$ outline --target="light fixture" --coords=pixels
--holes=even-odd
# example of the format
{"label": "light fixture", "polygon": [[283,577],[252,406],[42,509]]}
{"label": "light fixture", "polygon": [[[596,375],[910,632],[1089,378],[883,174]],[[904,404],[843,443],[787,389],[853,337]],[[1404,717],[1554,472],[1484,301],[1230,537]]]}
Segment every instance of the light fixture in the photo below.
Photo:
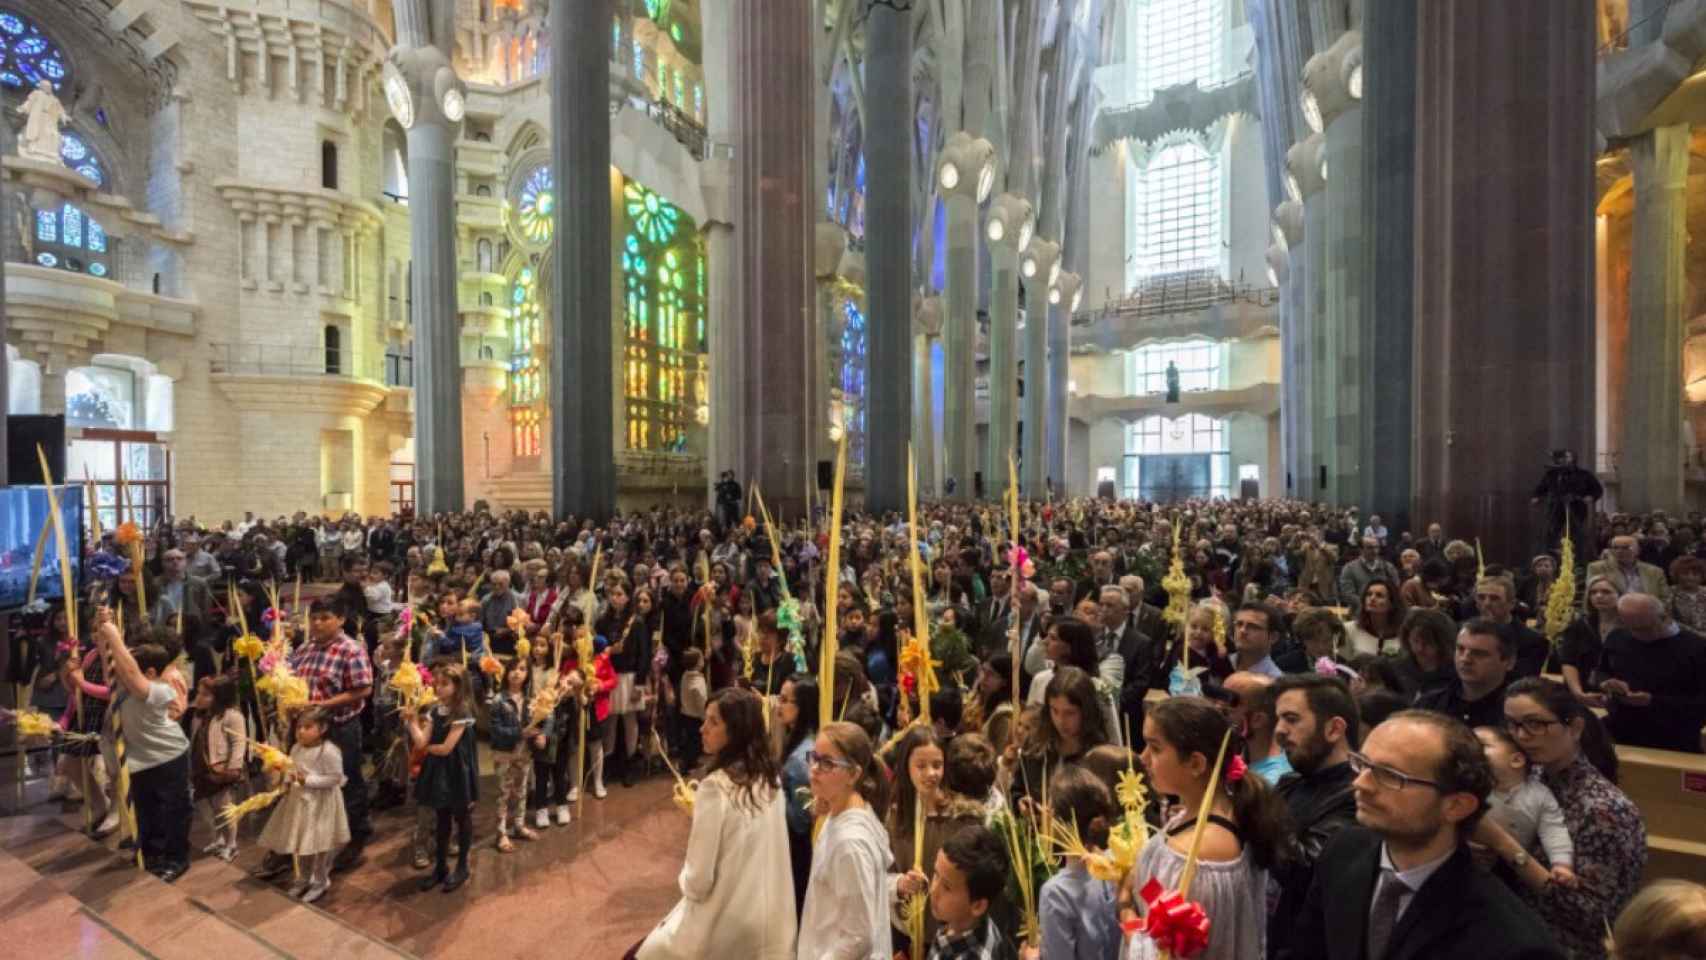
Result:
{"label": "light fixture", "polygon": [[1304,87],[1301,98],[1301,107],[1305,121],[1312,132],[1319,133],[1323,131],[1324,125],[1321,109],[1315,93]]}
{"label": "light fixture", "polygon": [[445,92],[441,103],[442,109],[446,118],[454,123],[461,122],[465,111],[465,99],[461,90],[453,88]]}
{"label": "light fixture", "polygon": [[[994,186],[995,174],[995,153],[993,145],[986,140],[961,131],[954,134],[943,147],[937,173],[939,185],[944,194],[958,194],[965,197],[964,191],[968,186],[973,190],[969,198],[980,204],[986,200]],[[967,174],[974,174],[968,184]]]}
{"label": "light fixture", "polygon": [[413,95],[407,79],[393,61],[386,61],[382,71],[383,78],[382,83],[387,103],[394,117],[402,128],[406,130],[412,128],[415,119]]}
{"label": "light fixture", "polygon": [[1292,201],[1301,204],[1303,199],[1301,188],[1296,177],[1289,171],[1287,171],[1284,178],[1284,185],[1287,196]]}
{"label": "light fixture", "polygon": [[1056,305],[1064,305],[1069,314],[1076,313],[1081,305],[1082,295],[1082,279],[1078,274],[1071,272],[1061,272],[1050,289],[1050,303]]}
{"label": "light fixture", "polygon": [[1320,173],[1322,181],[1324,182],[1328,180],[1328,160],[1324,153],[1323,154],[1320,167]]}
{"label": "light fixture", "polygon": [[708,404],[700,403],[695,410],[695,418],[698,424],[702,426],[709,424],[710,412]]}
{"label": "light fixture", "polygon": [[1058,244],[1044,239],[1033,239],[1022,258],[1020,263],[1021,275],[1028,280],[1034,280],[1040,277],[1046,278],[1046,286],[1051,289],[1058,279],[1060,270],[1060,248]]}
{"label": "light fixture", "polygon": [[991,244],[997,244],[1010,249],[1015,253],[1023,253],[1029,244],[1034,228],[1034,219],[1032,207],[1029,201],[1022,197],[1008,193],[997,196],[990,206],[986,224],[986,237]]}
{"label": "light fixture", "polygon": [[1348,74],[1346,84],[1348,92],[1353,99],[1361,100],[1363,96],[1363,64],[1359,61],[1352,66]]}

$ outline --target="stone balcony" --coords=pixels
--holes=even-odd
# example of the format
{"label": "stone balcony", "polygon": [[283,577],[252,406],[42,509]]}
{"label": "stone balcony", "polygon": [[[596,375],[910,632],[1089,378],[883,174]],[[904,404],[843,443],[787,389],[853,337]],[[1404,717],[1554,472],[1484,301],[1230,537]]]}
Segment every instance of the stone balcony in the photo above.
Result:
{"label": "stone balcony", "polygon": [[1102,395],[1075,395],[1070,398],[1069,411],[1072,419],[1089,423],[1108,418],[1115,418],[1130,423],[1157,414],[1173,418],[1189,414],[1199,414],[1214,418],[1223,418],[1236,412],[1268,416],[1278,412],[1280,403],[1280,384],[1272,382],[1259,382],[1241,388],[1184,392],[1177,403],[1168,403],[1164,394],[1114,396]]}
{"label": "stone balcony", "polygon": [[44,364],[50,370],[59,371],[85,363],[97,353],[115,353],[143,357],[163,366],[181,367],[181,356],[195,337],[202,306],[192,301],[169,298],[127,288],[114,280],[24,263],[6,263],[7,342],[18,349],[22,358]]}

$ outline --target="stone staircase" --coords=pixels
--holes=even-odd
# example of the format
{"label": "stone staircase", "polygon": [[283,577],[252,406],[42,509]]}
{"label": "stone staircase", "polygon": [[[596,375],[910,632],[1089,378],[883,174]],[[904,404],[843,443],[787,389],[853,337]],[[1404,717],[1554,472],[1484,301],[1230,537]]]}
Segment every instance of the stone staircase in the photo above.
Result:
{"label": "stone staircase", "polygon": [[78,957],[161,958],[217,958],[221,960],[284,960],[331,957],[406,958],[411,956],[314,907],[294,901],[278,888],[255,880],[239,868],[210,857],[195,857],[192,869],[175,884],[167,884],[143,872],[103,843],[94,842],[75,830],[70,819],[55,815],[22,815],[0,820],[0,914],[9,954],[43,960]]}
{"label": "stone staircase", "polygon": [[547,473],[528,473],[494,479],[491,484],[490,506],[495,511],[525,510],[530,512],[539,510],[550,511],[552,507],[552,477]]}

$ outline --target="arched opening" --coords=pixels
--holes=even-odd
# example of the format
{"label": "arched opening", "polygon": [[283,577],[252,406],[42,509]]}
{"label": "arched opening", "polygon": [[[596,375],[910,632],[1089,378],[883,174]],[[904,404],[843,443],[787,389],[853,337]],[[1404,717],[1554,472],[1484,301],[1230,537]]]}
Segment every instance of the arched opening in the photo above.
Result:
{"label": "arched opening", "polygon": [[341,332],[336,325],[325,325],[323,335],[324,339],[325,371],[328,375],[340,375],[342,365]]}
{"label": "arched opening", "polygon": [[322,142],[321,149],[322,185],[325,189],[338,190],[338,151],[337,146],[333,141],[327,140]]}
{"label": "arched opening", "polygon": [[476,248],[476,268],[480,273],[493,273],[493,245],[490,239],[482,238],[477,241]]}

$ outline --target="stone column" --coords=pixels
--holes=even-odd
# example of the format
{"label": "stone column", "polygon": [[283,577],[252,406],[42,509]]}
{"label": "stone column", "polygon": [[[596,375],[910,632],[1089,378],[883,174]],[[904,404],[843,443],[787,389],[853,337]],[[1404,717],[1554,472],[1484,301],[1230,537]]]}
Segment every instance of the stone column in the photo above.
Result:
{"label": "stone column", "polygon": [[548,81],[551,101],[553,166],[558,200],[555,211],[549,396],[550,400],[554,514],[604,520],[614,511],[616,496],[613,419],[615,382],[612,367],[611,193],[610,150],[609,29],[587,29],[587,23],[609,24],[611,0],[583,0],[579,3],[554,2],[549,15],[553,64]]}
{"label": "stone column", "polygon": [[1338,381],[1338,399],[1333,410],[1335,423],[1336,471],[1333,486],[1341,503],[1358,505],[1367,516],[1370,505],[1366,469],[1375,451],[1365,446],[1364,424],[1372,381],[1367,339],[1362,328],[1364,279],[1363,258],[1362,110],[1348,108],[1327,123],[1324,136],[1326,259],[1321,265],[1324,272],[1326,321],[1340,344],[1332,358],[1333,377]]}
{"label": "stone column", "polygon": [[868,287],[868,378],[866,506],[870,512],[906,509],[906,440],[912,392],[911,159],[913,141],[912,52],[913,12],[879,0],[858,0],[860,7],[853,16],[866,16],[866,147],[867,173],[866,220]]}
{"label": "stone column", "polygon": [[[1022,493],[1026,499],[1041,500],[1046,497],[1048,421],[1046,415],[1048,384],[1048,327],[1050,290],[1058,269],[1060,246],[1052,241],[1034,238],[1021,260],[1021,275],[1024,283],[1025,305],[1023,431],[1021,474]],[[1066,428],[1063,421],[1057,428]]]}
{"label": "stone column", "polygon": [[1632,238],[1628,351],[1629,369],[1641,372],[1624,380],[1624,440],[1619,475],[1619,508],[1632,511],[1675,510],[1683,504],[1682,347],[1686,291],[1685,258],[1687,244],[1686,201],[1690,130],[1686,124],[1649,130],[1632,141],[1631,152],[1635,195]]}
{"label": "stone column", "polygon": [[1414,435],[1414,377],[1415,233],[1408,225],[1415,223],[1416,141],[1416,29],[1418,0],[1383,0],[1364,6],[1363,41],[1363,174],[1365,186],[1362,268],[1364,274],[1363,327],[1368,334],[1367,366],[1373,376],[1368,410],[1364,418],[1374,456],[1364,465],[1374,494],[1364,509],[1381,515],[1390,529],[1425,529],[1427,518],[1410,517],[1413,451],[1411,444],[1381,441]]}
{"label": "stone column", "polygon": [[944,330],[944,391],[945,421],[942,442],[944,453],[944,487],[950,480],[954,485],[950,500],[969,500],[974,494],[975,398],[975,357],[977,290],[977,206],[974,198],[957,190],[947,194],[946,316]]}
{"label": "stone column", "polygon": [[919,495],[934,497],[938,492],[937,435],[934,411],[933,351],[943,327],[943,305],[940,297],[929,297],[916,300],[914,312],[914,346],[913,441]]}
{"label": "stone column", "polygon": [[[1012,194],[997,197],[991,210],[989,224],[989,247],[993,268],[993,287],[990,304],[989,422],[987,454],[983,466],[987,496],[993,500],[1003,500],[1009,488],[1009,455],[1017,461],[1017,452],[1014,448],[1017,425],[1017,331],[1019,280],[1018,263],[1022,243],[1029,244],[1029,231],[1023,222],[1029,220],[1029,204]],[[999,221],[1001,237],[994,236]]]}
{"label": "stone column", "polygon": [[1551,448],[1571,448],[1584,466],[1595,463],[1592,240],[1595,67],[1594,5],[1543,0],[1430,0],[1417,6],[1415,313],[1416,374],[1414,523],[1440,522],[1451,536],[1480,534],[1488,561],[1515,563],[1540,547],[1544,518],[1528,500]]}
{"label": "stone column", "polygon": [[[440,89],[462,89],[446,56],[453,36],[454,10],[421,0],[409,0],[396,6],[399,42],[392,61],[412,93],[413,123],[406,126],[410,189],[411,257],[414,265],[411,295],[417,307],[414,336],[416,361],[415,410],[417,512],[423,515],[464,509],[460,342],[452,185],[454,122],[444,115]],[[344,293],[342,265],[348,260],[340,260],[338,291]]]}
{"label": "stone column", "polygon": [[1302,205],[1303,276],[1291,282],[1301,286],[1300,308],[1295,313],[1302,351],[1306,354],[1304,399],[1307,405],[1300,415],[1308,419],[1307,442],[1302,446],[1303,460],[1296,469],[1308,474],[1299,488],[1314,499],[1338,504],[1344,496],[1337,481],[1337,412],[1339,372],[1337,340],[1326,317],[1327,203],[1320,171],[1323,135],[1315,134],[1290,148],[1287,160],[1288,189]]}
{"label": "stone column", "polygon": [[1065,497],[1069,491],[1066,470],[1067,443],[1070,424],[1069,410],[1070,346],[1071,322],[1081,281],[1076,273],[1063,273],[1060,279],[1061,291],[1057,304],[1051,295],[1048,311],[1048,363],[1046,421],[1049,425],[1046,443],[1047,457],[1047,476],[1056,499]]}

